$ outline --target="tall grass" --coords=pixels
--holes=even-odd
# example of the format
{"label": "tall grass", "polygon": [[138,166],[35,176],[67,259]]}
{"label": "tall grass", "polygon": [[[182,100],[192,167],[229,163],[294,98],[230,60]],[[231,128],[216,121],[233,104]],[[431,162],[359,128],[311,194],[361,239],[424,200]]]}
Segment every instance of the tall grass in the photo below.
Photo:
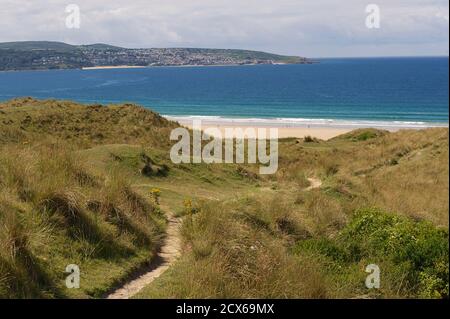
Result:
{"label": "tall grass", "polygon": [[[22,99],[0,104],[0,298],[20,297],[99,297],[135,269],[151,259],[163,236],[166,220],[150,190],[155,186],[162,190],[162,202],[177,212],[181,211],[183,199],[194,198],[196,203],[185,206],[182,232],[185,252],[181,260],[142,293],[141,297],[307,298],[338,297],[413,297],[438,298],[448,296],[448,128],[390,133],[376,130],[358,130],[328,141],[295,139],[280,140],[279,171],[272,177],[257,176],[255,165],[167,165],[170,146],[169,133],[177,125],[145,109],[132,105],[104,107],[79,105],[69,102]],[[364,285],[366,264],[376,262],[382,270],[382,290],[369,293]],[[82,288],[76,292],[64,288],[64,270],[66,265],[75,263],[82,267]],[[323,183],[320,189],[306,191],[309,177],[320,178]],[[151,159],[143,150],[144,146],[151,148]]]}
{"label": "tall grass", "polygon": [[174,267],[169,276],[154,287],[144,292],[140,295],[156,297],[167,296],[187,298],[207,298],[211,297],[228,298],[280,298],[294,297],[317,298],[326,297],[326,283],[318,270],[311,261],[293,256],[287,253],[286,243],[308,237],[308,233],[298,222],[292,207],[287,206],[272,198],[258,200],[250,198],[245,200],[220,205],[204,203],[197,214],[186,217],[183,227],[183,235],[191,251]]}
{"label": "tall grass", "polygon": [[[61,143],[44,144],[26,147],[12,146],[4,146],[0,155],[0,297],[10,298],[22,298],[60,297],[69,292],[63,285],[64,270],[66,265],[74,263],[80,265],[88,276],[94,275],[102,267],[116,264],[123,269],[123,258],[134,260],[135,265],[150,259],[160,242],[165,224],[164,216],[155,204],[135,192],[130,185],[128,179],[113,170],[107,175],[84,164],[75,149]],[[84,294],[98,294],[108,289],[116,279],[106,276],[97,278],[91,283],[85,282]]]}

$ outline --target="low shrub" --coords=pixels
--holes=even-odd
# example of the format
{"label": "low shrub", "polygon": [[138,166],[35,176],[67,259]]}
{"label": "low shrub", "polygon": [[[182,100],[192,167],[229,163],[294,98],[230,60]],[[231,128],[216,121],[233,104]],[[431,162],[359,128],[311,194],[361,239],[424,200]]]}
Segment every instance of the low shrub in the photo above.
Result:
{"label": "low shrub", "polygon": [[364,209],[356,212],[348,224],[339,233],[334,239],[323,238],[300,241],[293,250],[299,254],[303,252],[313,252],[325,256],[342,267],[349,269],[355,264],[373,263],[386,266],[381,269],[385,278],[397,279],[392,274],[403,273],[403,281],[384,283],[388,286],[403,290],[404,294],[417,297],[438,298],[448,298],[448,279],[449,253],[448,230],[437,228],[430,223],[422,221],[418,222],[405,217],[401,217],[375,209]]}

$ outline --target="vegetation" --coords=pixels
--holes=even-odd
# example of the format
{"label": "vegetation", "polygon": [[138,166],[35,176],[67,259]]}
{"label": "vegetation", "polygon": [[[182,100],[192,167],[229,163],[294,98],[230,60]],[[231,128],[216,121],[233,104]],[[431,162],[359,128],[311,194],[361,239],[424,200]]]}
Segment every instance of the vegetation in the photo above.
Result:
{"label": "vegetation", "polygon": [[141,66],[162,65],[166,66],[183,65],[238,65],[245,64],[300,63],[311,63],[303,57],[285,56],[262,52],[245,50],[206,49],[188,48],[136,49],[127,49],[104,44],[83,45],[77,46],[59,42],[37,41],[25,41],[23,42],[12,42],[0,43],[0,71],[15,70],[36,70],[59,69],[69,69],[99,66],[116,66],[120,65]]}
{"label": "vegetation", "polygon": [[323,267],[338,285],[351,287],[353,293],[359,290],[362,294],[364,289],[358,277],[359,265],[369,265],[374,260],[382,269],[383,283],[382,290],[373,293],[391,297],[406,297],[448,298],[448,269],[449,255],[448,230],[436,228],[429,223],[424,221],[416,222],[406,218],[385,213],[376,209],[365,209],[357,212],[335,238],[317,238],[300,241],[293,249],[296,254],[312,254],[322,260]]}
{"label": "vegetation", "polygon": [[54,297],[69,296],[77,291],[61,291],[60,279],[65,277],[63,271],[68,264],[78,264],[82,270],[83,289],[76,296],[99,296],[104,293],[121,278],[140,264],[150,261],[162,238],[165,225],[165,219],[158,206],[152,203],[130,186],[127,176],[114,168],[107,172],[100,172],[82,164],[82,160],[76,152],[56,143],[46,143],[36,147],[22,148],[14,146],[3,147],[0,157],[0,279],[0,297]]}
{"label": "vegetation", "polygon": [[[139,298],[195,297],[254,298],[356,298],[363,297],[386,298],[448,298],[448,129],[409,130],[392,133],[375,130],[359,130],[325,141],[309,138],[280,140],[279,172],[271,176],[258,176],[258,166],[248,165],[172,164],[169,155],[171,130],[179,125],[135,105],[80,105],[72,102],[23,98],[0,104],[0,298],[100,298],[153,258],[165,234],[168,212],[182,219],[183,255],[176,264],[139,294]],[[64,267],[76,263],[81,269],[81,289],[66,289]],[[365,266],[377,263],[381,272],[381,288],[370,290],[365,287]],[[322,181],[321,188],[309,189],[311,176]]]}
{"label": "vegetation", "polygon": [[[108,161],[94,164],[85,160],[82,150],[99,143],[120,142],[120,135],[126,141],[131,134],[141,134],[142,139],[152,143],[154,135],[139,132],[157,131],[160,136],[165,135],[172,124],[152,113],[130,106],[103,108],[82,106],[67,102],[47,101],[43,103],[30,99],[23,99],[1,105],[0,139],[1,143],[0,164],[0,297],[99,297],[144,263],[150,262],[164,235],[165,217],[151,193],[140,190],[130,184],[130,173],[122,168],[119,160],[111,155]],[[78,264],[82,272],[82,290],[62,290],[65,276],[64,269],[69,264]],[[137,129],[135,125],[142,121],[148,123]],[[116,131],[106,127],[120,124]],[[149,127],[156,123],[162,123],[157,127]]]}

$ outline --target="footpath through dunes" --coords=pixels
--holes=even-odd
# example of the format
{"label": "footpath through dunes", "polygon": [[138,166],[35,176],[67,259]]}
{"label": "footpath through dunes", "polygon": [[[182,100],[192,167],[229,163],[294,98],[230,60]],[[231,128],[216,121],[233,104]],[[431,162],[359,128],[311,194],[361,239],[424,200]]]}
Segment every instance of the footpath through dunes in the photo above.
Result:
{"label": "footpath through dunes", "polygon": [[[125,283],[106,296],[106,299],[130,299],[160,276],[174,264],[181,254],[181,238],[180,229],[182,222],[181,218],[176,218],[172,212],[168,218],[168,223],[166,236],[160,249],[153,261],[149,266],[141,270],[133,276]],[[322,183],[320,179],[313,177],[307,179],[312,184],[304,191],[310,191],[321,187]]]}
{"label": "footpath through dunes", "polygon": [[[63,101],[42,101],[23,99],[0,104],[0,298],[234,298],[325,298],[345,298],[364,295],[361,276],[366,274],[361,267],[381,258],[386,289],[379,292],[378,297],[414,297],[443,295],[448,283],[448,129],[409,130],[392,133],[375,130],[358,130],[329,140],[281,139],[279,145],[279,170],[272,176],[257,175],[258,167],[253,165],[174,164],[170,158],[170,131],[176,124],[138,106],[89,106]],[[67,289],[62,275],[68,264],[79,264],[81,272],[81,289]],[[383,248],[397,247],[387,255],[374,248],[372,238],[381,231],[388,231],[406,242],[382,242]],[[421,261],[406,274],[414,280],[398,287],[398,275],[414,260]],[[356,223],[367,221],[367,217],[376,222],[368,234],[360,233]],[[350,246],[371,253],[355,261]],[[383,211],[362,210],[361,218],[353,219],[354,213],[369,206]],[[405,258],[403,264],[397,263],[396,252]],[[422,238],[419,246],[412,238]],[[331,261],[336,267],[327,267]],[[184,249],[180,252],[181,238]]]}
{"label": "footpath through dunes", "polygon": [[180,226],[181,223],[179,219],[171,215],[168,219],[167,233],[162,246],[151,264],[145,269],[143,269],[129,281],[106,296],[106,299],[129,299],[138,293],[146,286],[152,283],[157,278],[163,274],[177,259],[180,255],[181,251]]}
{"label": "footpath through dunes", "polygon": [[[155,178],[142,175],[139,170],[146,166],[145,160],[150,156],[161,165],[151,165],[163,175],[165,158],[162,154],[168,154],[170,147],[169,133],[178,124],[166,120],[152,111],[131,104],[114,106],[84,105],[68,101],[46,100],[23,98],[0,103],[0,298],[100,298],[143,266],[151,263],[156,256],[158,247],[175,247],[163,242],[168,226],[171,234],[171,223],[167,226],[167,218],[154,202],[150,191],[135,186],[137,179],[148,184]],[[77,265],[81,273],[79,290],[66,288],[64,272],[68,265]],[[162,251],[172,255],[172,249]],[[20,239],[20,246],[15,244]]]}

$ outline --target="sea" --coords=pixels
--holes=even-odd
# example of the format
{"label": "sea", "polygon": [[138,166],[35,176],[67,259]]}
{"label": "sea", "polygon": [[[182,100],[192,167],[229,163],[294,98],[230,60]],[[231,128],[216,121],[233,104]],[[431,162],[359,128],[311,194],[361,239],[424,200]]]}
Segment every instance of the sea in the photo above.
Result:
{"label": "sea", "polygon": [[0,101],[27,96],[42,99],[58,99],[71,100],[87,104],[108,104],[135,103],[151,109],[172,119],[204,119],[208,121],[290,126],[379,127],[404,127],[417,128],[433,126],[449,126],[449,57],[428,57],[410,58],[367,58],[317,59],[318,63],[301,65],[267,65],[184,67],[160,67],[117,69],[26,71],[0,72]]}

